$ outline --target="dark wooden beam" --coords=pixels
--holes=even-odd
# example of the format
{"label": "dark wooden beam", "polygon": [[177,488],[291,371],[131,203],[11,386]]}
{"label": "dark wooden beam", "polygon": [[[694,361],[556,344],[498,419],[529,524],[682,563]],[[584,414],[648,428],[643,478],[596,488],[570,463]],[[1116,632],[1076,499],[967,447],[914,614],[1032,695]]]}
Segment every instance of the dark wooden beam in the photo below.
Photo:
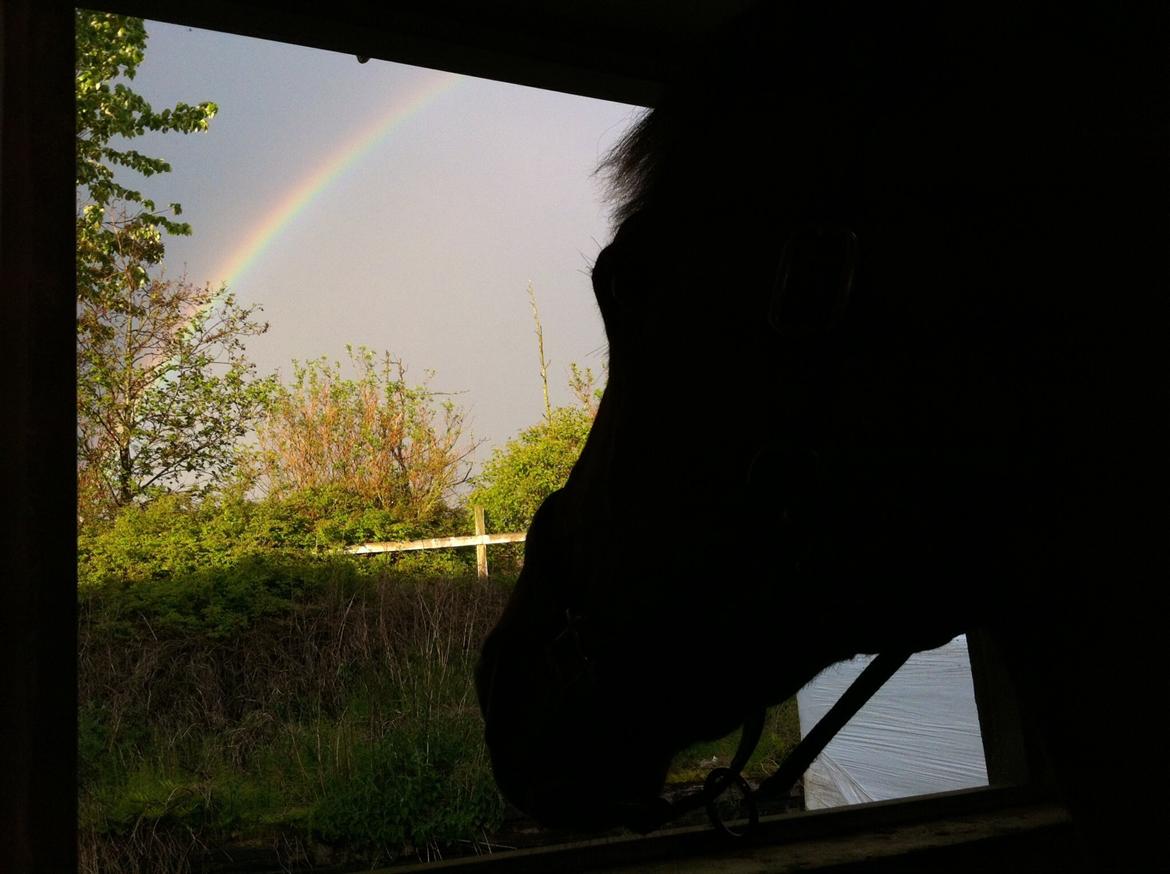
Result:
{"label": "dark wooden beam", "polygon": [[260,0],[110,0],[100,8],[144,18],[317,48],[637,105],[654,105],[664,79],[674,72],[694,39],[745,4],[739,2],[696,4],[685,13],[673,6],[656,3],[636,5],[633,13],[628,4],[536,4],[519,0],[488,4],[459,1],[441,4],[395,0],[376,4],[341,0],[326,5],[295,0],[285,3]]}
{"label": "dark wooden beam", "polygon": [[0,568],[0,685],[0,872],[67,871],[76,869],[76,691],[75,374],[74,229],[73,6],[53,0],[5,0],[0,10],[0,42],[3,54],[0,93],[0,262],[3,278],[3,308],[0,312],[0,399],[5,409],[0,434]]}
{"label": "dark wooden beam", "polygon": [[[737,874],[804,872],[952,872],[1016,871],[1041,872],[1085,872],[1090,871],[1067,811],[1057,804],[1034,800],[1026,790],[985,789],[954,792],[897,801],[872,803],[844,808],[761,818],[758,833],[732,843],[709,827],[676,828],[641,837],[626,834],[552,847],[488,854],[443,863],[444,874],[533,874],[550,871],[569,872],[604,871],[644,874],[684,874],[716,871]],[[422,865],[380,870],[374,874],[425,872],[429,866]]]}

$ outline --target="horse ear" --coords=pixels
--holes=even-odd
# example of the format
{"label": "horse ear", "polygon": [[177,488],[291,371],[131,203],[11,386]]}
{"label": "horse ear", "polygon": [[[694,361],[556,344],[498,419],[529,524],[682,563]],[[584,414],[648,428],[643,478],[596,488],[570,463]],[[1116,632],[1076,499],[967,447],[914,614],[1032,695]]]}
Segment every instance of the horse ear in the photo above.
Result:
{"label": "horse ear", "polygon": [[809,223],[798,227],[784,244],[779,262],[768,315],[769,325],[782,337],[795,339],[823,333],[832,327],[848,307],[855,272],[858,246],[856,234],[846,226],[823,223]]}

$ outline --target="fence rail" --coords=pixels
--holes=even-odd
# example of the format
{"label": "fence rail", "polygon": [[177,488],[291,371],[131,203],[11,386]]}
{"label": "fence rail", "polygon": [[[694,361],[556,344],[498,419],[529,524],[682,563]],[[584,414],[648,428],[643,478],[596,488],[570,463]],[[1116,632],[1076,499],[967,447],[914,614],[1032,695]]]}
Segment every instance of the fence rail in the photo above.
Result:
{"label": "fence rail", "polygon": [[486,533],[483,508],[476,506],[474,510],[476,534],[406,541],[372,542],[347,547],[345,551],[350,554],[372,554],[445,548],[476,547],[477,553],[477,567],[479,578],[488,577],[487,546],[508,543],[525,542],[526,532],[517,532],[490,534]]}
{"label": "fence rail", "polygon": [[451,548],[519,542],[523,542],[526,536],[523,532],[456,536],[409,541],[373,542],[346,547],[346,552],[354,554],[367,554],[443,548]]}

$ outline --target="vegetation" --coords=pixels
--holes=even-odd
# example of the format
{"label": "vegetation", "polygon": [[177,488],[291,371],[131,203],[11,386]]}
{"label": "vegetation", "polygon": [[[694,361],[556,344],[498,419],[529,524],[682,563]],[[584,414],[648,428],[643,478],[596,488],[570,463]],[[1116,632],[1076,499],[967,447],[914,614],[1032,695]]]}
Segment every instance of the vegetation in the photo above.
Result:
{"label": "vegetation", "polygon": [[121,181],[120,168],[147,177],[171,171],[168,163],[120,145],[148,132],[191,133],[206,130],[217,109],[214,103],[182,104],[158,112],[128,86],[144,57],[147,38],[143,20],[80,9],[75,11],[76,45],[78,368],[78,485],[80,522],[85,526],[111,518],[119,508],[167,490],[204,491],[225,481],[235,465],[235,442],[251,427],[272,384],[255,378],[255,368],[245,357],[242,339],[268,330],[254,318],[258,307],[240,307],[230,292],[157,276],[165,251],[163,234],[189,235],[190,226],[171,217],[181,215],[181,205],[173,202],[165,210]]}
{"label": "vegetation", "polygon": [[464,440],[464,413],[452,402],[423,385],[409,386],[404,364],[386,352],[379,360],[371,350],[346,348],[357,378],[343,378],[340,363],[321,359],[295,364],[292,385],[278,388],[259,428],[262,474],[270,494],[281,496],[314,489],[341,488],[367,505],[414,522],[433,521],[445,515],[456,487],[466,480],[470,467],[467,459],[477,444]]}
{"label": "vegetation", "polygon": [[[476,443],[465,437],[464,413],[449,397],[408,380],[405,364],[386,353],[348,349],[352,377],[330,358],[294,363],[291,383],[257,377],[244,341],[269,329],[231,291],[163,277],[164,234],[190,234],[176,202],[164,209],[123,183],[122,170],[148,176],[169,171],[167,163],[121,146],[148,131],[190,133],[205,130],[217,107],[207,102],[156,111],[127,85],[144,57],[147,34],[142,20],[77,9],[78,376],[79,828],[83,872],[187,872],[224,847],[265,849],[290,871],[324,864],[369,867],[398,858],[434,858],[454,848],[479,848],[499,824],[505,808],[491,778],[471,678],[480,643],[507,600],[509,579],[476,580],[471,551],[439,551],[352,558],[342,546],[468,532],[470,503],[484,504],[492,531],[524,529],[545,497],[564,483],[585,442],[600,398],[591,371],[570,367],[575,406],[551,407],[539,314],[531,288],[545,403],[542,420],[491,455],[466,502],[458,499]],[[728,740],[681,756],[675,778],[686,780],[730,749]],[[763,757],[787,745],[794,721],[781,713],[766,736]]]}
{"label": "vegetation", "polygon": [[[124,508],[112,526],[81,537],[79,555],[79,788],[82,871],[197,871],[212,848],[263,851],[292,870],[327,865],[371,867],[397,858],[424,859],[486,846],[505,811],[490,774],[471,677],[482,637],[495,621],[510,590],[510,579],[476,580],[470,552],[449,552],[442,567],[416,565],[412,556],[353,559],[330,548],[369,535],[414,536],[418,529],[389,529],[391,516],[365,516],[337,494],[305,492],[287,500],[203,499],[179,494]],[[750,769],[757,775],[775,766],[798,734],[792,704],[774,712]],[[678,758],[672,780],[693,781],[732,756],[733,738],[692,748]]]}
{"label": "vegetation", "polygon": [[[334,487],[296,492],[285,497],[254,501],[236,494],[199,502],[184,493],[161,497],[143,506],[133,505],[122,510],[111,525],[79,535],[78,564],[80,589],[116,585],[137,586],[145,591],[189,582],[196,575],[230,567],[259,556],[267,560],[312,558],[334,554],[343,546],[376,540],[410,539],[467,529],[467,519],[453,509],[444,521],[450,528],[399,521],[393,514],[364,505],[359,497]],[[465,552],[452,551],[440,553],[405,553],[360,559],[359,567],[458,575],[474,570],[474,557]],[[154,587],[139,586],[150,581]]]}
{"label": "vegetation", "polygon": [[[596,414],[602,390],[598,388],[592,370],[570,363],[569,387],[577,401],[577,405],[552,408],[548,382],[549,363],[545,357],[543,331],[534,288],[530,282],[527,290],[534,319],[545,414],[539,423],[524,430],[501,448],[497,447],[474,480],[469,502],[484,507],[486,521],[491,531],[527,530],[539,505],[551,494],[564,485],[584,446]],[[518,567],[519,553],[513,552],[505,555]]]}
{"label": "vegetation", "polygon": [[[149,581],[109,578],[80,590],[79,665],[80,842],[83,871],[185,871],[197,867],[206,847],[269,847],[290,867],[358,861],[366,867],[402,856],[429,858],[462,840],[480,838],[498,824],[503,808],[488,768],[470,676],[480,640],[502,607],[507,587],[466,578],[417,577],[332,556],[241,551],[210,565],[167,558],[152,570],[142,558],[136,572],[154,577]],[[130,507],[128,529],[141,522],[145,542],[158,538],[157,518]]]}
{"label": "vegetation", "polygon": [[78,193],[77,230],[77,270],[79,295],[82,299],[101,298],[120,300],[128,272],[134,286],[145,285],[149,268],[162,262],[164,251],[162,234],[187,235],[191,227],[167,215],[181,215],[181,205],[172,202],[164,212],[150,199],[119,181],[115,168],[122,167],[147,177],[171,171],[166,161],[112,145],[153,132],[193,133],[206,130],[218,107],[206,101],[193,106],[181,103],[158,112],[128,86],[145,56],[147,33],[142,19],[80,9],[75,10],[76,69],[76,122],[77,142],[76,181]]}
{"label": "vegetation", "polygon": [[276,384],[272,378],[256,379],[255,366],[246,357],[242,338],[263,333],[269,327],[254,320],[255,307],[241,307],[225,288],[217,292],[182,281],[146,280],[142,285],[126,274],[116,299],[107,294],[81,297],[78,310],[78,458],[82,525],[110,517],[117,508],[169,491],[180,490],[199,495],[231,479],[237,463],[237,441],[253,427]]}
{"label": "vegetation", "polygon": [[[600,391],[594,388],[593,373],[571,364],[570,387],[578,398],[578,405],[553,408],[548,403],[547,383],[544,387],[546,411],[543,419],[500,447],[495,448],[479,474],[472,481],[473,488],[466,502],[484,507],[487,530],[494,532],[526,531],[537,508],[550,494],[564,485],[584,446],[595,416]],[[521,544],[497,546],[493,551],[492,566],[513,574],[518,573],[523,561],[523,548]],[[548,368],[541,353],[542,383],[546,378]]]}
{"label": "vegetation", "polygon": [[559,407],[552,411],[549,419],[527,428],[503,447],[495,449],[474,481],[475,487],[468,501],[483,506],[490,531],[506,531],[526,530],[536,510],[548,495],[563,486],[584,445],[592,424],[592,414],[586,409],[575,407]]}
{"label": "vegetation", "polygon": [[[791,698],[768,711],[760,741],[742,772],[750,779],[761,779],[772,774],[800,741],[799,721],[795,698]],[[714,741],[695,744],[677,756],[668,777],[670,783],[703,781],[713,767],[725,767],[729,765],[738,747],[739,731],[727,737]]]}

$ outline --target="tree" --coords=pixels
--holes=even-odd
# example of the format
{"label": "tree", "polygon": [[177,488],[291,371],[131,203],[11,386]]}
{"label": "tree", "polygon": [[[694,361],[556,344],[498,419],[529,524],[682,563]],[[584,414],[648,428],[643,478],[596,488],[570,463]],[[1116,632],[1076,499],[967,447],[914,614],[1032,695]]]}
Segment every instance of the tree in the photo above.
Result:
{"label": "tree", "polygon": [[569,387],[579,405],[555,408],[551,406],[548,382],[548,363],[545,357],[542,327],[533,286],[529,283],[528,294],[535,324],[545,416],[541,422],[523,431],[503,447],[495,449],[478,476],[473,479],[473,490],[468,498],[468,505],[483,505],[490,530],[497,532],[527,530],[538,507],[550,494],[563,486],[583,448],[594,419],[602,391],[596,387],[593,371],[570,362]]}
{"label": "tree", "polygon": [[591,368],[581,368],[574,362],[570,362],[570,372],[568,383],[570,390],[582,409],[588,413],[591,421],[596,415],[602,394],[602,389],[596,386],[596,379]]}
{"label": "tree", "polygon": [[181,214],[181,205],[172,202],[164,212],[150,199],[119,181],[117,168],[125,168],[147,177],[172,170],[167,161],[114,145],[150,132],[203,132],[218,109],[214,103],[184,104],[158,111],[120,79],[132,80],[145,56],[147,33],[142,19],[78,9],[75,13],[76,35],[76,89],[77,281],[79,298],[105,297],[108,303],[119,300],[128,281],[136,288],[146,285],[150,268],[162,262],[164,252],[163,233],[190,235],[191,227],[168,216]]}
{"label": "tree", "polygon": [[275,387],[274,378],[256,379],[254,366],[245,356],[243,338],[264,333],[269,326],[254,319],[258,306],[242,307],[225,288],[199,287],[185,281],[157,279],[141,285],[128,277],[113,300],[101,295],[80,298],[78,309],[79,337],[78,424],[79,494],[82,516],[91,520],[106,517],[114,510],[164,490],[180,490],[199,495],[227,481],[236,464],[236,442],[251,429]]}
{"label": "tree", "polygon": [[548,362],[545,356],[543,330],[542,323],[540,319],[534,285],[530,280],[527,290],[535,324],[535,333],[537,340],[539,363],[539,369],[542,386],[546,421],[551,421],[552,415],[552,408],[550,398],[548,380]]}
{"label": "tree", "polygon": [[128,86],[144,58],[147,36],[142,19],[78,9],[76,13],[76,140],[78,335],[78,462],[79,514],[84,522],[106,518],[119,508],[169,489],[200,494],[228,479],[235,463],[237,440],[251,428],[271,388],[271,380],[258,380],[244,353],[243,339],[268,330],[254,318],[259,306],[241,307],[225,287],[216,290],[156,275],[165,253],[163,234],[189,235],[190,226],[176,220],[182,206],[172,202],[165,210],[123,181],[127,170],[147,177],[171,171],[168,162],[125,147],[125,142],[149,132],[189,133],[206,130],[217,109],[214,103],[182,104],[158,111]]}
{"label": "tree", "polygon": [[552,410],[550,417],[525,430],[501,448],[496,448],[478,476],[473,479],[474,488],[468,499],[468,504],[484,506],[490,531],[526,531],[537,508],[553,492],[563,486],[583,447],[593,422],[593,412],[586,407],[559,407]]}
{"label": "tree", "polygon": [[462,438],[466,415],[453,402],[423,384],[412,386],[407,382],[405,364],[386,352],[379,359],[370,349],[346,347],[351,364],[357,371],[356,378],[342,377],[341,363],[322,358],[303,363],[293,361],[293,383],[279,388],[258,431],[263,473],[272,496],[286,495],[310,489],[335,488],[359,497],[370,506],[395,513],[402,520],[427,521],[444,515],[456,487],[466,481],[475,444]]}

